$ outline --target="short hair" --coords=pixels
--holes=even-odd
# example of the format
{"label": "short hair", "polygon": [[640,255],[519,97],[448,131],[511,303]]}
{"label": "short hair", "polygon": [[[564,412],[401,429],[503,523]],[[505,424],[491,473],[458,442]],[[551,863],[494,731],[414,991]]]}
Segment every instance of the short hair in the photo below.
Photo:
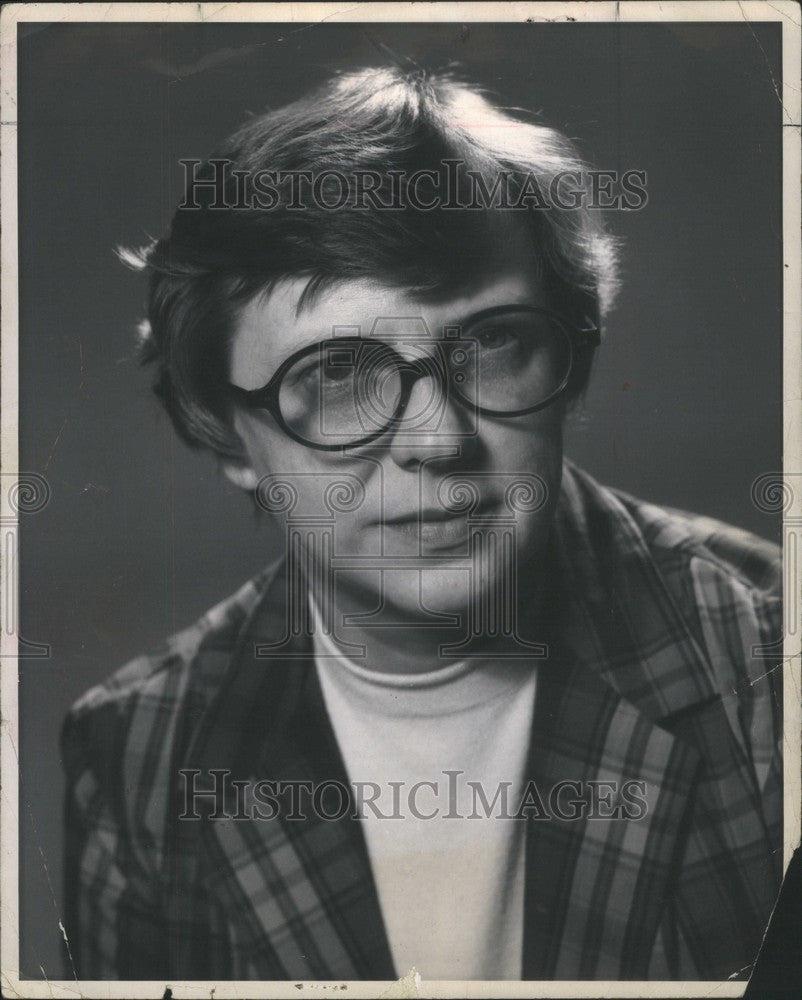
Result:
{"label": "short hair", "polygon": [[[462,81],[453,74],[382,68],[343,73],[305,97],[256,117],[229,138],[196,174],[196,180],[212,178],[215,159],[229,164],[224,203],[230,205],[237,174],[251,179],[261,172],[310,172],[314,177],[335,170],[347,178],[349,203],[346,210],[333,211],[311,199],[301,211],[291,209],[285,196],[273,207],[214,207],[210,191],[194,205],[188,196],[175,213],[168,234],[140,251],[119,251],[125,261],[149,274],[147,318],[141,325],[143,359],[157,365],[155,389],[183,440],[229,458],[242,459],[242,445],[233,427],[225,386],[228,376],[230,338],[238,310],[256,294],[269,292],[281,278],[308,276],[300,307],[333,282],[369,277],[424,297],[439,297],[475,278],[513,225],[529,227],[540,277],[550,301],[567,316],[601,324],[616,291],[616,244],[584,202],[572,209],[531,207],[522,212],[491,207],[421,210],[409,204],[407,181],[418,170],[434,170],[439,178],[456,160],[461,176],[483,177],[486,193],[502,173],[519,193],[534,178],[543,196],[557,176],[570,170],[583,186],[586,168],[569,139],[518,109],[512,112],[494,105],[477,86]],[[355,207],[353,188],[359,171],[373,171],[382,177],[376,197],[394,208],[386,210],[372,201]],[[586,387],[591,359],[574,373],[569,395],[575,397]]]}

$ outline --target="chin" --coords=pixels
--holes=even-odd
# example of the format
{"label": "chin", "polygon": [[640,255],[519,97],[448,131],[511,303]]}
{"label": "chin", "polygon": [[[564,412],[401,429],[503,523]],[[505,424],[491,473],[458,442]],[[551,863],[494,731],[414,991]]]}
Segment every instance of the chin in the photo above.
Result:
{"label": "chin", "polygon": [[468,627],[463,617],[471,612],[478,613],[478,605],[487,606],[486,595],[495,594],[495,600],[491,602],[499,611],[498,604],[502,591],[511,597],[515,595],[498,575],[488,576],[479,581],[473,580],[470,571],[463,567],[442,566],[436,569],[421,571],[419,586],[415,591],[398,595],[404,602],[404,606],[412,610],[421,606],[428,612],[442,614],[459,615],[461,620],[460,627]]}
{"label": "chin", "polygon": [[[434,624],[434,615],[460,615],[460,629],[470,604],[470,575],[464,559],[451,565],[445,565],[432,569],[389,570],[371,580],[376,585],[364,591],[362,605],[377,607],[381,605],[387,618],[410,625]],[[456,625],[445,626],[456,629]]]}
{"label": "chin", "polygon": [[[471,583],[469,570],[465,568],[463,559],[461,567],[444,565],[434,569],[420,570],[419,591],[420,604],[428,611],[443,614],[462,614],[468,609],[470,602]],[[414,594],[413,599],[418,602],[418,594]]]}

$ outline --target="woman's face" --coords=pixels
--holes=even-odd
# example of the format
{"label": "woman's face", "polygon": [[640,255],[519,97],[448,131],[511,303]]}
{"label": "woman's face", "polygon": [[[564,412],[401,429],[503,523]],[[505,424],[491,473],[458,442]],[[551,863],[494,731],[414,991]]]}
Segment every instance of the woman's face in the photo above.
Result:
{"label": "woman's face", "polygon": [[[325,572],[333,571],[338,592],[366,611],[381,606],[397,617],[420,621],[421,611],[461,615],[477,592],[498,589],[498,559],[469,559],[470,511],[452,511],[460,480],[473,486],[480,501],[473,514],[511,526],[516,565],[536,574],[544,552],[561,475],[563,406],[560,401],[533,414],[511,418],[484,416],[450,398],[432,377],[415,381],[404,417],[398,424],[366,444],[335,451],[318,451],[290,438],[267,411],[237,407],[234,421],[256,479],[263,482],[257,494],[268,507],[282,495],[273,488],[282,480],[297,497],[290,511],[273,504],[276,519],[308,527],[301,533],[309,559]],[[547,308],[530,255],[522,246],[513,246],[471,289],[434,302],[418,300],[406,292],[366,280],[343,281],[320,293],[310,306],[297,309],[306,278],[284,280],[268,295],[254,298],[240,313],[232,341],[230,382],[248,391],[266,386],[282,363],[306,345],[341,336],[381,339],[403,357],[431,355],[447,328],[462,327],[477,314],[492,307],[521,305]],[[538,496],[528,511],[508,502],[516,481]],[[325,556],[314,532],[325,529],[333,531],[333,552]],[[329,491],[338,481],[345,484],[344,492]]]}

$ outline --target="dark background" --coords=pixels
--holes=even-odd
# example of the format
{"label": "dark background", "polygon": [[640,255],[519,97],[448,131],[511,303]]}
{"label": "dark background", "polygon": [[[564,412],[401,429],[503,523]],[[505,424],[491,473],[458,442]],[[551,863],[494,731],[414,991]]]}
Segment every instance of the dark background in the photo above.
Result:
{"label": "dark background", "polygon": [[204,156],[247,115],[287,101],[338,69],[389,61],[382,45],[433,68],[457,59],[473,78],[496,91],[502,103],[542,110],[545,121],[565,130],[600,169],[648,171],[649,205],[637,213],[607,213],[612,230],[625,238],[622,292],[583,412],[570,422],[566,452],[598,478],[648,499],[709,514],[778,540],[779,522],[753,507],[749,487],[758,475],[781,468],[782,289],[780,107],[772,81],[781,79],[779,24],[452,24],[436,25],[122,24],[21,26],[19,47],[20,407],[21,469],[45,475],[53,492],[49,504],[22,524],[22,635],[50,645],[50,658],[20,660],[21,798],[21,975],[60,978],[62,778],[57,736],[66,708],[79,694],[138,652],[156,647],[166,634],[189,623],[260,568],[274,548],[267,523],[257,524],[247,500],[220,476],[214,459],[181,446],[150,395],[148,374],[135,363],[134,332],[144,299],[143,281],[117,263],[114,246],[144,243],[164,230],[181,193],[180,158]]}

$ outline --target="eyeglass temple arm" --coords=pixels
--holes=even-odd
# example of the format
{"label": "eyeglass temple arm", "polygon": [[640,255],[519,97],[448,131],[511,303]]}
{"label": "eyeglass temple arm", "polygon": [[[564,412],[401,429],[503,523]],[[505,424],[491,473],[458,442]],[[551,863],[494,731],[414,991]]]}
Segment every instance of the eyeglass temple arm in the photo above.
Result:
{"label": "eyeglass temple arm", "polygon": [[601,341],[601,333],[600,329],[589,317],[585,317],[585,321],[586,325],[576,330],[581,346],[596,347],[600,345]]}

